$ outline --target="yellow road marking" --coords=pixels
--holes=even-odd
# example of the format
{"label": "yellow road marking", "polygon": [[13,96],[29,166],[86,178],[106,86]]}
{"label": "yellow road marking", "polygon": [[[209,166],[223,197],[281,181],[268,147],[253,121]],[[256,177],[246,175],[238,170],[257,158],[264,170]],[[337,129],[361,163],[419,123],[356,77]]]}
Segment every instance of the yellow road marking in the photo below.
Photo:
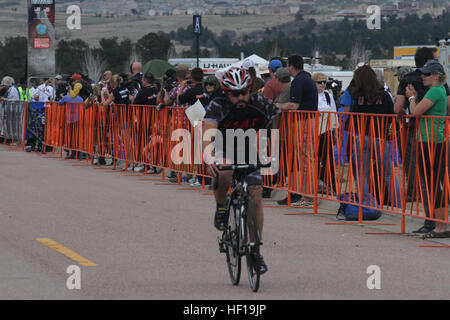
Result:
{"label": "yellow road marking", "polygon": [[49,238],[37,238],[36,240],[42,244],[56,251],[77,262],[81,265],[84,266],[96,266],[98,265],[80,255],[72,250]]}

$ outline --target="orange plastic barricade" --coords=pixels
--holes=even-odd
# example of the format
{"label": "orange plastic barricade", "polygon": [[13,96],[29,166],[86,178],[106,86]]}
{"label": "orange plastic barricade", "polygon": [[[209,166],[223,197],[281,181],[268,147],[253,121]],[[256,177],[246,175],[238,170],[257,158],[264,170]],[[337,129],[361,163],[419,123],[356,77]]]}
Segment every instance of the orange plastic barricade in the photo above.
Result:
{"label": "orange plastic barricade", "polygon": [[[450,130],[450,117],[436,117],[424,116],[420,118],[404,117],[399,119],[394,115],[293,111],[279,113],[273,128],[278,129],[279,143],[273,145],[279,149],[278,171],[264,177],[264,186],[270,188],[301,195],[314,201],[313,213],[317,213],[318,199],[350,204],[350,199],[359,199],[360,214],[358,223],[362,223],[362,208],[373,208],[402,216],[402,232],[405,232],[405,217],[408,216],[448,223],[448,214],[450,194],[449,176]],[[207,177],[202,148],[203,133],[200,126],[193,127],[185,114],[185,108],[165,108],[158,111],[155,106],[115,105],[106,108],[96,104],[88,108],[81,104],[59,106],[56,102],[46,107],[45,144],[57,148],[74,151],[84,152],[91,156],[122,160],[126,163],[143,164],[200,177]],[[266,154],[272,154],[272,144],[268,142]],[[348,194],[347,201],[340,196]]]}

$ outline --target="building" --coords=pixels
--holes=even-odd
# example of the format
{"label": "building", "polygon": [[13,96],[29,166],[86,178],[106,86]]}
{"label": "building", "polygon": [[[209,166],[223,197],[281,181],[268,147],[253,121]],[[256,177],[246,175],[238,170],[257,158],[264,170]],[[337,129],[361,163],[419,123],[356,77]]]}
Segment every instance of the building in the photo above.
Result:
{"label": "building", "polygon": [[422,47],[428,47],[437,48],[439,54],[439,48],[433,45],[413,45],[411,46],[398,46],[394,47],[394,55],[393,59],[398,60],[414,60],[414,58],[417,48]]}

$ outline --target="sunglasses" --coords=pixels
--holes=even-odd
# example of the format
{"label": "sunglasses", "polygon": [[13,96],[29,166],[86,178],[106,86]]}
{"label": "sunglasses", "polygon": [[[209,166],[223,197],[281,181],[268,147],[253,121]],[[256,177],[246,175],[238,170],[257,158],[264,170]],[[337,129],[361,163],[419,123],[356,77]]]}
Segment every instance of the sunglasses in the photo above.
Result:
{"label": "sunglasses", "polygon": [[423,76],[428,77],[432,75],[431,73],[422,73]]}
{"label": "sunglasses", "polygon": [[234,97],[238,97],[242,95],[244,96],[248,94],[249,92],[249,90],[248,89],[244,89],[242,90],[236,90],[230,91],[230,93],[229,94]]}
{"label": "sunglasses", "polygon": [[326,81],[316,81],[317,84],[326,84]]}
{"label": "sunglasses", "polygon": [[215,84],[210,82],[205,82],[205,86],[215,86]]}

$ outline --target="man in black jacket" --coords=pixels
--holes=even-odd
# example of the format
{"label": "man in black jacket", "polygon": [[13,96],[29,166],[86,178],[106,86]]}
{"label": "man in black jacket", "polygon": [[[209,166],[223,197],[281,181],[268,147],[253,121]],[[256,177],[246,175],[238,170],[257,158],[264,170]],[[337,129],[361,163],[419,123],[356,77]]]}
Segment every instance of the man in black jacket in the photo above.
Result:
{"label": "man in black jacket", "polygon": [[[191,72],[191,76],[192,82],[190,83],[186,80],[182,82],[177,96],[178,104],[182,105],[187,104],[194,105],[198,99],[205,107],[209,103],[206,95],[204,94],[203,83],[202,85],[203,79],[203,70],[199,68],[194,68]],[[187,92],[182,93],[187,86],[190,88],[185,91]]]}

